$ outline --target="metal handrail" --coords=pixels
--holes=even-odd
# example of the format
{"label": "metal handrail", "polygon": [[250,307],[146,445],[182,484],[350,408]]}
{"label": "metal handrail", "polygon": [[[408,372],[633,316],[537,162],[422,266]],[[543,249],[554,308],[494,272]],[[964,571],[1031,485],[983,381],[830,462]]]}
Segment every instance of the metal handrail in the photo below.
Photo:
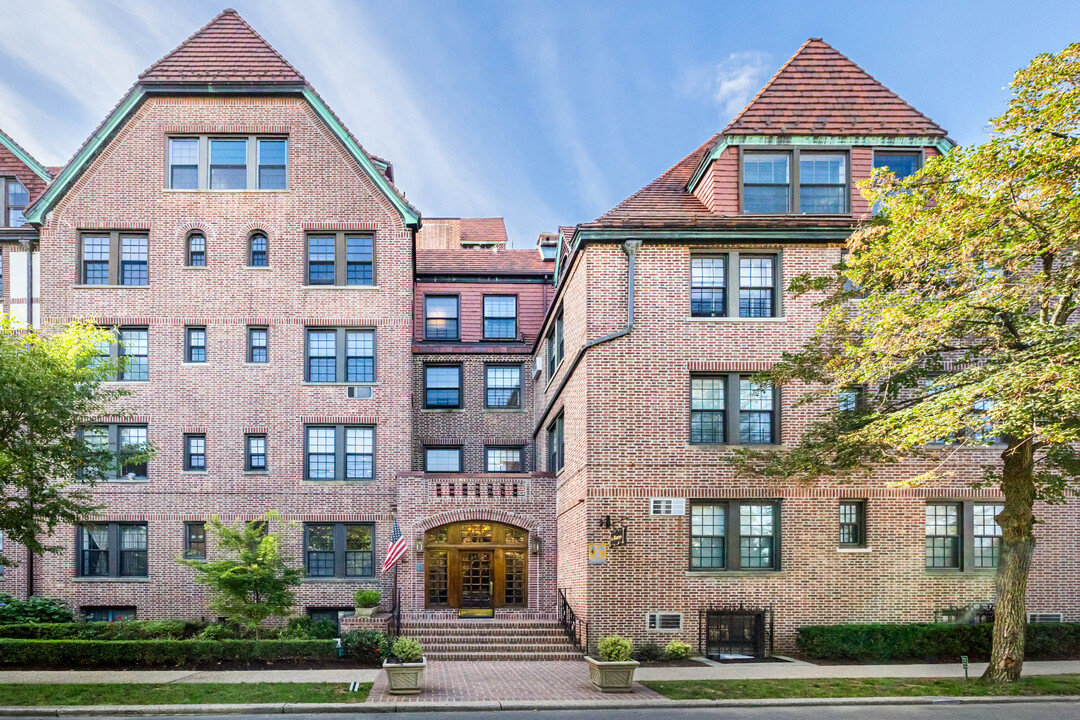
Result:
{"label": "metal handrail", "polygon": [[564,589],[558,589],[559,601],[559,623],[564,629],[575,648],[584,654],[589,654],[589,639],[588,622],[579,619],[567,600]]}

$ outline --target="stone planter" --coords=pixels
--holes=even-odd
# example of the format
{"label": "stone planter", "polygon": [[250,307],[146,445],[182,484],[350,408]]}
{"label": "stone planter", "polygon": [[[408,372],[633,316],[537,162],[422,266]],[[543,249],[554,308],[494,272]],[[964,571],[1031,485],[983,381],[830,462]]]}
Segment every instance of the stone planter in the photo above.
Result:
{"label": "stone planter", "polygon": [[372,617],[376,612],[378,608],[376,607],[365,608],[361,608],[357,607],[354,611],[356,616],[361,617]]}
{"label": "stone planter", "polygon": [[585,655],[585,661],[589,664],[590,678],[594,686],[602,692],[614,693],[621,692],[628,693],[632,691],[634,672],[639,665],[638,661],[601,661]]}
{"label": "stone planter", "polygon": [[423,687],[424,673],[426,666],[426,657],[418,663],[392,663],[384,660],[383,667],[387,675],[387,684],[390,694],[399,695],[419,695]]}

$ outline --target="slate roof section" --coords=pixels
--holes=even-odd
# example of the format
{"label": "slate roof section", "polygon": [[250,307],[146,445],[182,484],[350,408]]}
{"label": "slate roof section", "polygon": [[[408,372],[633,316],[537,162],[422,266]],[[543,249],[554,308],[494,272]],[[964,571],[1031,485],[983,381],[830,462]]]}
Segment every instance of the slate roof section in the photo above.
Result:
{"label": "slate roof section", "polygon": [[490,242],[506,244],[508,239],[504,218],[500,217],[492,218],[460,218],[460,238],[462,243],[473,242]]}
{"label": "slate roof section", "polygon": [[[30,205],[48,188],[48,182],[30,167],[11,150],[6,146],[11,146],[31,159],[44,169],[49,170],[43,166],[24,148],[20,145],[9,135],[0,130],[0,172],[0,176],[14,176],[29,192]],[[5,198],[0,197],[0,207],[3,203]],[[0,183],[0,192],[5,191]],[[7,221],[0,221],[0,225],[4,225]],[[22,227],[29,228],[29,224]]]}
{"label": "slate roof section", "polygon": [[852,135],[947,137],[946,131],[882,84],[848,58],[819,38],[809,38],[722,132],[726,135]]}
{"label": "slate roof section", "polygon": [[173,50],[155,63],[138,77],[141,83],[146,84],[271,84],[300,85],[305,83],[304,77],[232,9],[226,9]]}
{"label": "slate roof section", "polygon": [[497,275],[514,276],[551,275],[554,270],[554,263],[543,261],[536,250],[515,249],[475,250],[416,250],[416,275],[493,276]]}

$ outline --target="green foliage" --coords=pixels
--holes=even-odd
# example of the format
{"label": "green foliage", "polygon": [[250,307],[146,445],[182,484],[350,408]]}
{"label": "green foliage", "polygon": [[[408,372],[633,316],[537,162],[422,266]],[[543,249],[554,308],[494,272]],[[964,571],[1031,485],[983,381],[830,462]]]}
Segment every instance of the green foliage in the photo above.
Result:
{"label": "green foliage", "polygon": [[[990,657],[993,634],[993,624],[961,625],[934,623],[930,624],[894,624],[807,626],[798,628],[797,645],[800,654],[808,659],[862,662],[930,661],[955,662],[965,654],[973,661],[985,661]],[[1026,630],[1026,655],[1032,659],[1072,659],[1080,657],[1080,623],[1028,624]]]}
{"label": "green foliage", "polygon": [[[49,334],[25,330],[6,315],[0,314],[0,532],[5,538],[29,548],[33,553],[59,552],[62,547],[43,543],[60,524],[75,523],[96,509],[88,487],[116,470],[118,459],[112,452],[83,441],[79,432],[103,416],[126,417],[129,413],[119,404],[126,391],[100,385],[117,374],[118,364],[101,359],[99,348],[115,341],[114,334],[88,324],[74,323]],[[140,461],[151,455],[151,447],[132,449],[131,460]],[[13,564],[0,554],[0,566]]]}
{"label": "green foliage", "polygon": [[0,667],[7,666],[27,668],[93,668],[101,667],[134,668],[229,665],[244,665],[273,663],[338,662],[336,641],[330,640],[221,640],[217,641],[191,640],[145,640],[125,641],[0,639]]}
{"label": "green foliage", "polygon": [[16,599],[9,595],[0,594],[0,629],[7,624],[38,623],[68,623],[74,620],[73,613],[62,601],[35,596],[25,600]]}
{"label": "green foliage", "polygon": [[392,643],[390,650],[390,656],[402,663],[419,663],[423,658],[423,650],[421,644],[415,639],[404,637],[400,637]]}
{"label": "green foliage", "polygon": [[341,634],[341,644],[345,656],[359,663],[367,665],[378,665],[389,656],[390,643],[389,639],[385,634],[374,631],[351,631]]}
{"label": "green foliage", "polygon": [[173,621],[138,621],[82,623],[78,622],[61,622],[57,623],[0,625],[0,638],[39,639],[125,640],[184,639],[198,637],[207,626],[201,622],[177,620]]}
{"label": "green foliage", "polygon": [[601,660],[607,662],[628,661],[632,659],[633,647],[631,640],[617,635],[610,635],[599,640],[598,647],[598,651]]}
{"label": "green foliage", "polygon": [[372,589],[359,589],[354,594],[354,600],[356,608],[370,608],[377,607],[381,599],[381,595],[379,591]]}
{"label": "green foliage", "polygon": [[260,682],[238,683],[200,683],[140,683],[134,684],[106,683],[65,683],[53,684],[39,683],[3,686],[3,698],[5,706],[140,705],[290,703],[364,703],[373,683],[359,683],[357,691],[351,691],[349,683],[272,683]]}
{"label": "green foliage", "polygon": [[687,660],[690,656],[691,650],[691,645],[677,640],[673,640],[666,645],[664,652],[664,656],[666,660],[673,661]]}
{"label": "green foliage", "polygon": [[[217,640],[224,640],[239,639],[239,634],[233,629],[221,624],[210,624],[198,635],[198,639],[210,641]],[[302,638],[293,638],[297,640]]]}
{"label": "green foliage", "polygon": [[329,620],[314,621],[309,615],[291,618],[286,628],[279,633],[279,639],[332,639],[337,638],[339,634],[337,624]]}
{"label": "green foliage", "polygon": [[664,651],[656,642],[649,642],[638,645],[634,650],[633,658],[641,662],[656,662],[664,659]]}
{"label": "green foliage", "polygon": [[282,555],[280,532],[269,532],[270,521],[282,517],[276,512],[270,512],[253,522],[242,523],[235,527],[227,527],[216,515],[210,519],[209,528],[221,553],[232,556],[212,561],[188,560],[178,556],[177,562],[190,567],[198,573],[197,581],[210,587],[210,606],[215,612],[258,636],[263,622],[271,616],[285,617],[290,616],[295,600],[292,588],[300,584],[302,570],[291,566],[292,559]]}

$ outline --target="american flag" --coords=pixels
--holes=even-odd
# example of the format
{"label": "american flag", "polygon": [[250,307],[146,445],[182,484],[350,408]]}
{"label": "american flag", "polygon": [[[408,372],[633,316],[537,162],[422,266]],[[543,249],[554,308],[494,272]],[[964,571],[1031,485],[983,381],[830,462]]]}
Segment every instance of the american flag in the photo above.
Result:
{"label": "american flag", "polygon": [[395,516],[389,545],[386,558],[382,570],[384,573],[393,567],[408,549],[407,544],[402,534]]}

